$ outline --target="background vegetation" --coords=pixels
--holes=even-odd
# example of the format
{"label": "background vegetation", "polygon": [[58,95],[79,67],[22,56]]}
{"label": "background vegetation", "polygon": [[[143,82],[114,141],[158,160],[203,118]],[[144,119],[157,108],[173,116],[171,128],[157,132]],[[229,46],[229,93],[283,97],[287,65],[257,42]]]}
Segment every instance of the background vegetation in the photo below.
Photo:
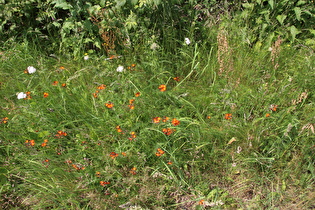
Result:
{"label": "background vegetation", "polygon": [[[1,1],[0,90],[0,160],[1,206],[5,209],[99,209],[115,208],[162,209],[208,209],[313,209],[315,196],[314,188],[315,112],[314,102],[315,76],[315,58],[314,1],[265,0],[245,1],[118,0],[102,1],[31,0],[27,1]],[[29,66],[33,66],[37,70],[33,73]]]}

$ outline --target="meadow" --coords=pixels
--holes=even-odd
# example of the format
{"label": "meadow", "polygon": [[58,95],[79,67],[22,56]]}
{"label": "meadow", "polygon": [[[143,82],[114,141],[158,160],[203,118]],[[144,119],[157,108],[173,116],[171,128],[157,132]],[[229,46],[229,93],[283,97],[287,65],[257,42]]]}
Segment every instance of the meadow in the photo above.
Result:
{"label": "meadow", "polygon": [[[35,37],[33,41],[13,37],[0,43],[0,209],[315,209],[315,202],[315,59],[314,48],[274,35],[269,47],[258,42],[249,45],[245,42],[237,25],[225,23],[206,30],[200,35],[185,31],[187,36],[174,36],[166,40],[138,33],[139,43],[107,53],[83,47],[78,43],[78,50],[75,54],[53,52],[51,46],[40,46],[40,39]],[[168,35],[175,33],[170,26]]]}

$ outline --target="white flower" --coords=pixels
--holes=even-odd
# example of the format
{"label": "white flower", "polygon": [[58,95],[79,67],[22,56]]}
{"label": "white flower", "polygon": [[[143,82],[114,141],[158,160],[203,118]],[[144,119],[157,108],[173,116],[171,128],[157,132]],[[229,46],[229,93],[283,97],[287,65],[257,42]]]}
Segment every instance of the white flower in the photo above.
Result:
{"label": "white flower", "polygon": [[191,42],[189,38],[185,38],[185,41],[186,45],[189,45]]}
{"label": "white flower", "polygon": [[123,66],[118,66],[116,70],[118,72],[123,72],[124,68]]}
{"label": "white flower", "polygon": [[17,94],[17,98],[19,99],[23,99],[27,97],[26,93],[22,92],[21,92]]}
{"label": "white flower", "polygon": [[88,54],[87,56],[86,54],[84,57],[84,60],[88,60],[89,58]]}
{"label": "white flower", "polygon": [[27,72],[30,74],[32,74],[36,72],[36,68],[35,68],[32,66],[28,66],[27,68]]}

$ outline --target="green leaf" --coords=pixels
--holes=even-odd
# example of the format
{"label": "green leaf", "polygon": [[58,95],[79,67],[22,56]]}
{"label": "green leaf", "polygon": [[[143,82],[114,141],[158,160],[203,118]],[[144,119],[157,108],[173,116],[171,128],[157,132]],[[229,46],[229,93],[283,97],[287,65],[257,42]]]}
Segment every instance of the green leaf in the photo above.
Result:
{"label": "green leaf", "polygon": [[302,11],[300,7],[295,7],[294,10],[296,17],[296,18],[299,22],[301,19],[301,15]]}
{"label": "green leaf", "polygon": [[62,0],[56,0],[51,2],[53,3],[51,4],[55,4],[54,8],[55,7],[56,8],[60,8],[64,10],[68,10],[72,8],[72,5],[68,4],[66,1]]}
{"label": "green leaf", "polygon": [[290,28],[291,35],[292,37],[292,41],[294,41],[297,34],[301,33],[301,31],[299,31],[293,24]]}
{"label": "green leaf", "polygon": [[284,20],[285,20],[287,16],[285,15],[278,15],[276,18],[279,22],[282,26],[284,22]]}
{"label": "green leaf", "polygon": [[274,8],[274,0],[269,0],[268,3],[273,11]]}

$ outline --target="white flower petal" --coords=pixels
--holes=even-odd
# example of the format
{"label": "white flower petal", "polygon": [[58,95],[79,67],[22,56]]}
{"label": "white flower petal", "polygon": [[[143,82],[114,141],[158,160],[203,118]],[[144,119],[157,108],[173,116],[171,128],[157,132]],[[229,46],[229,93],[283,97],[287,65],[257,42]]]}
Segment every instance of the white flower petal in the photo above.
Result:
{"label": "white flower petal", "polygon": [[124,68],[123,66],[118,66],[116,70],[118,72],[123,72]]}
{"label": "white flower petal", "polygon": [[185,41],[186,45],[189,45],[191,42],[189,38],[185,38]]}
{"label": "white flower petal", "polygon": [[27,69],[28,73],[31,74],[35,73],[36,72],[36,68],[35,68],[32,66],[28,66]]}
{"label": "white flower petal", "polygon": [[17,94],[17,98],[19,99],[23,99],[27,97],[27,95],[23,92],[21,92]]}

